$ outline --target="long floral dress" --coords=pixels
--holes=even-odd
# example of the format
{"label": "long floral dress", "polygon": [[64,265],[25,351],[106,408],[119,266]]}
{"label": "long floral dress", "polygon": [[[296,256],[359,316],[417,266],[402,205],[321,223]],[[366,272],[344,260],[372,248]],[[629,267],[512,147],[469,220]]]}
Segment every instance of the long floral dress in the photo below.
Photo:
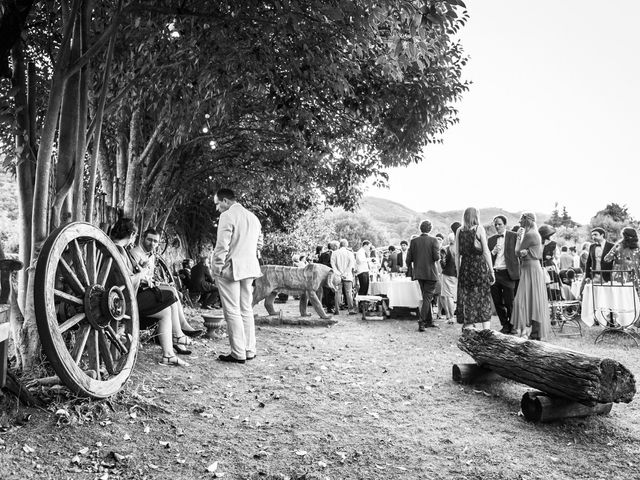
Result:
{"label": "long floral dress", "polygon": [[458,241],[459,255],[461,256],[460,269],[458,273],[457,312],[457,322],[466,325],[491,321],[492,303],[490,289],[491,277],[488,266],[484,258],[482,250],[478,250],[474,245],[476,230],[460,230]]}

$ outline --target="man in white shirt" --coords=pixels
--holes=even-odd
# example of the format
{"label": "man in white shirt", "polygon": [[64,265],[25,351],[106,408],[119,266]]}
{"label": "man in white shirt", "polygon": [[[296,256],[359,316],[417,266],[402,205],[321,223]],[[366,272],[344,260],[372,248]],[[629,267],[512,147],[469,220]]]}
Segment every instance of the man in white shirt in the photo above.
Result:
{"label": "man in white shirt", "polygon": [[558,264],[559,270],[566,270],[573,267],[574,261],[573,256],[569,253],[567,245],[561,247],[561,252]]}
{"label": "man in white shirt", "polygon": [[345,239],[340,239],[340,248],[334,252],[331,257],[331,266],[334,271],[342,280],[342,287],[336,290],[335,300],[336,312],[339,312],[342,297],[343,289],[345,294],[347,304],[350,315],[357,314],[354,308],[352,293],[353,280],[354,280],[353,272],[355,268],[355,258],[353,253],[348,250],[348,241]]}
{"label": "man in white shirt", "polygon": [[362,241],[362,247],[357,251],[355,257],[356,263],[355,270],[359,285],[358,290],[358,295],[367,295],[369,287],[369,260],[371,248],[371,243],[367,240]]}

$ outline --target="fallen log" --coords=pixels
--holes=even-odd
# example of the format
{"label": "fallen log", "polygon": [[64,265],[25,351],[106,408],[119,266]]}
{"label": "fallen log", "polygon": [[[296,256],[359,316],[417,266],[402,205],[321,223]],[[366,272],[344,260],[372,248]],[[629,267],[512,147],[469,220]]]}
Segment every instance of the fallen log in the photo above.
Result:
{"label": "fallen log", "polygon": [[545,423],[568,418],[574,418],[595,415],[604,415],[609,413],[612,408],[612,403],[599,403],[593,406],[587,406],[567,399],[550,397],[541,392],[526,392],[521,399],[521,409],[524,416],[528,421]]}
{"label": "fallen log", "polygon": [[592,406],[598,403],[622,402],[629,403],[634,397],[636,390],[635,379],[632,373],[620,363],[612,359],[596,357],[537,341],[531,341],[489,330],[465,330],[458,342],[458,347],[472,357],[480,366],[493,371],[504,377],[520,382],[540,390],[554,397],[565,398],[586,405]]}

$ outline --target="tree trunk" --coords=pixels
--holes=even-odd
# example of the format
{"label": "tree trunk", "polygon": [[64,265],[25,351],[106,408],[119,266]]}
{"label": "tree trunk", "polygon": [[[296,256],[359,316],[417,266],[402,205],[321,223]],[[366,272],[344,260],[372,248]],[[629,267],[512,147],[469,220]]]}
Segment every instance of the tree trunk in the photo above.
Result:
{"label": "tree trunk", "polygon": [[591,356],[538,341],[529,341],[490,330],[475,331],[467,329],[458,341],[458,347],[473,357],[480,366],[493,371],[505,377],[534,387],[552,396],[565,398],[587,405],[593,405],[597,403],[622,402],[629,403],[635,394],[636,389],[634,376],[628,369],[615,360]]}
{"label": "tree trunk", "polygon": [[[51,224],[49,228],[53,229],[70,220],[72,215],[71,209],[67,210],[73,203],[65,201],[72,190],[77,170],[82,167],[76,164],[76,158],[78,154],[78,136],[79,120],[81,115],[80,108],[81,101],[80,82],[81,73],[76,73],[70,77],[66,83],[63,94],[60,116],[58,150],[58,155],[56,167],[55,195],[52,207]],[[74,62],[80,57],[81,33],[80,21],[76,21],[71,46],[70,62]],[[68,20],[73,22],[77,15]]]}
{"label": "tree trunk", "polygon": [[[73,221],[80,221],[84,220],[84,168],[87,143],[86,137],[89,99],[89,81],[91,74],[88,64],[78,72],[79,82],[78,89],[79,93],[78,104],[78,113],[74,180],[73,187],[73,202],[72,217]],[[84,54],[88,46],[88,26],[89,2],[84,1],[79,16],[79,45],[78,52],[79,56]],[[92,196],[91,191],[87,195]]]}
{"label": "tree trunk", "polygon": [[129,147],[127,156],[128,160],[126,172],[125,185],[123,201],[123,209],[125,217],[135,218],[135,207],[134,200],[136,196],[134,193],[137,187],[135,180],[139,162],[138,150],[139,146],[140,128],[140,124],[142,113],[142,107],[138,104],[134,110],[131,117],[130,122]]}
{"label": "tree trunk", "polygon": [[[15,136],[16,151],[18,155],[16,170],[18,189],[18,201],[20,228],[19,233],[20,257],[24,265],[29,265],[31,257],[31,236],[33,189],[33,170],[34,154],[31,141],[33,134],[31,130],[32,120],[29,116],[31,111],[30,104],[35,99],[27,97],[27,79],[25,75],[25,64],[22,41],[12,49],[13,73],[12,85],[18,88],[15,98],[17,128],[18,132]],[[29,78],[29,87],[33,87],[35,79]]]}
{"label": "tree trunk", "polygon": [[[96,181],[98,164],[98,159],[102,144],[101,138],[104,110],[106,99],[106,95],[110,76],[112,59],[115,45],[116,34],[114,33],[110,40],[107,55],[102,86],[97,108],[95,114],[95,121],[96,125],[93,143],[93,150],[91,155],[89,181],[86,222],[93,223]],[[103,187],[103,190],[108,190]]]}
{"label": "tree trunk", "polygon": [[[43,127],[41,132],[37,158],[32,213],[32,226],[31,233],[32,259],[36,259],[41,244],[47,236],[49,224],[47,214],[49,210],[49,185],[52,163],[53,146],[56,135],[60,109],[65,83],[65,73],[68,66],[68,60],[70,51],[69,43],[74,22],[70,21],[65,24],[62,40],[59,49],[59,53],[55,66]],[[73,0],[70,18],[74,18],[80,4],[80,0]]]}

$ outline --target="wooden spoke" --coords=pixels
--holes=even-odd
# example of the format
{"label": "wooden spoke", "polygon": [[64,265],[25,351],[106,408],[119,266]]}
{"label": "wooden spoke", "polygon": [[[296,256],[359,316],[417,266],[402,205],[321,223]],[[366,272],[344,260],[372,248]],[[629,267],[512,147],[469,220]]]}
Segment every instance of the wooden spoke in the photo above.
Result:
{"label": "wooden spoke", "polygon": [[58,289],[54,289],[54,293],[56,298],[65,302],[77,305],[83,305],[83,301],[82,299],[69,294],[59,290]]}
{"label": "wooden spoke", "polygon": [[70,244],[71,251],[74,261],[74,266],[76,267],[76,271],[79,272],[80,279],[85,286],[90,286],[89,278],[86,266],[80,246],[76,238]]}
{"label": "wooden spoke", "polygon": [[86,255],[87,259],[86,264],[88,276],[90,284],[94,284],[96,280],[97,270],[97,248],[95,240],[89,240],[86,245]]}
{"label": "wooden spoke", "polygon": [[72,350],[71,355],[77,365],[81,358],[84,351],[91,328],[88,324],[80,326],[79,330],[76,333],[76,339],[75,344]]}
{"label": "wooden spoke", "polygon": [[129,353],[128,349],[121,341],[116,333],[111,326],[112,325],[107,325],[104,332],[109,338],[112,343],[123,356]]}
{"label": "wooden spoke", "polygon": [[85,289],[80,280],[67,262],[63,257],[60,257],[59,266],[63,268],[61,268],[61,272],[65,280],[74,291],[80,295],[84,295]]}
{"label": "wooden spoke", "polygon": [[104,331],[98,330],[97,332],[98,336],[100,356],[104,362],[106,368],[109,374],[113,375],[116,373],[112,356],[110,350],[110,345]]}
{"label": "wooden spoke", "polygon": [[89,336],[88,343],[89,368],[95,372],[96,378],[97,380],[101,380],[100,367],[100,358],[99,337],[98,330],[92,329]]}
{"label": "wooden spoke", "polygon": [[75,315],[68,319],[60,325],[60,333],[63,333],[79,323],[86,318],[86,313],[82,312]]}
{"label": "wooden spoke", "polygon": [[103,263],[100,268],[100,272],[97,279],[97,284],[104,286],[109,275],[113,261],[113,257],[108,257]]}

